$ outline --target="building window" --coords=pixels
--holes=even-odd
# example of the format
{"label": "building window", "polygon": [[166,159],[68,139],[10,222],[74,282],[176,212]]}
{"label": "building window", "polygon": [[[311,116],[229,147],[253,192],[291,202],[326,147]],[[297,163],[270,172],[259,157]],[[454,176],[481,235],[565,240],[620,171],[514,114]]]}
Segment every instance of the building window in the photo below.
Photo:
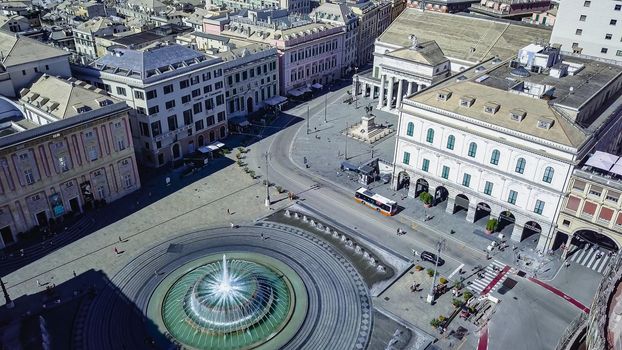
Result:
{"label": "building window", "polygon": [[618,4],[617,3],[614,7],[614,11],[620,11],[622,9],[622,5]]}
{"label": "building window", "polygon": [[616,26],[615,25],[617,24],[617,20],[613,19],[610,20],[610,25]]}
{"label": "building window", "polygon": [[69,168],[65,157],[62,156],[57,158],[58,162],[59,169],[63,172],[65,172],[69,170]]}
{"label": "building window", "polygon": [[132,187],[132,179],[130,174],[127,174],[123,176],[123,178],[124,188],[128,188]]}
{"label": "building window", "polygon": [[207,126],[210,126],[215,124],[215,118],[212,114],[212,116],[208,116],[206,119]]}
{"label": "building window", "polygon": [[151,115],[155,114],[159,112],[159,106],[155,105],[157,106],[150,107],[148,110],[149,115]]}
{"label": "building window", "polygon": [[516,202],[518,193],[516,191],[510,190],[509,193],[508,198],[508,202],[511,204],[515,204]]}
{"label": "building window", "polygon": [[524,158],[519,158],[517,161],[515,169],[515,172],[522,174],[524,173],[526,162]]}
{"label": "building window", "polygon": [[484,189],[484,193],[487,195],[491,195],[493,188],[494,184],[492,182],[486,181],[485,184]]}
{"label": "building window", "polygon": [[605,40],[611,40],[612,38],[612,34],[606,34],[605,36]]}
{"label": "building window", "polygon": [[94,161],[97,160],[98,156],[98,152],[96,146],[93,145],[88,148],[88,153],[90,161]]}
{"label": "building window", "polygon": [[33,174],[32,169],[25,169],[24,172],[25,180],[28,185],[31,185],[35,183],[34,175]]}
{"label": "building window", "polygon": [[163,88],[164,94],[169,94],[173,92],[174,90],[173,84],[168,84],[170,85],[165,85]]}
{"label": "building window", "polygon": [[609,51],[608,50],[607,48],[601,48],[601,53],[605,54]]}
{"label": "building window", "polygon": [[193,115],[192,110],[188,109],[183,112],[184,125],[191,125],[193,121]]}
{"label": "building window", "polygon": [[116,91],[118,95],[126,96],[126,89],[122,87],[116,87]]}
{"label": "building window", "polygon": [[470,174],[464,173],[463,178],[462,185],[468,187],[470,186],[471,176]]}
{"label": "building window", "polygon": [[99,186],[97,189],[98,196],[100,199],[105,197],[105,190],[103,186]]}
{"label": "building window", "polygon": [[135,98],[140,100],[144,100],[144,92],[142,91],[135,90],[134,92],[134,96]]}
{"label": "building window", "polygon": [[583,21],[582,22],[586,21],[586,15],[580,15],[579,21]]}
{"label": "building window", "polygon": [[190,102],[191,100],[191,96],[189,95],[184,95],[183,97],[182,95],[181,101],[182,99],[182,104],[185,104]]}
{"label": "building window", "polygon": [[547,183],[551,183],[554,174],[554,170],[553,168],[549,166],[550,167],[546,167],[544,173],[543,178],[542,180]]}
{"label": "building window", "polygon": [[200,96],[201,92],[201,89],[196,89],[192,91],[191,94],[193,98]]}
{"label": "building window", "polygon": [[409,122],[407,125],[407,133],[406,131],[407,136],[411,136],[412,137],[414,133],[414,124],[413,122]]}
{"label": "building window", "polygon": [[534,208],[534,212],[538,214],[542,214],[543,212],[544,207],[545,203],[544,202],[540,200],[536,200],[535,206]]}
{"label": "building window", "polygon": [[453,135],[449,135],[448,140],[447,138],[447,143],[446,148],[452,150],[454,150],[455,142],[455,137]]}
{"label": "building window", "polygon": [[576,191],[584,192],[585,190],[586,183],[582,181],[576,180],[573,183],[573,190],[578,190]]}
{"label": "building window", "polygon": [[410,160],[410,153],[408,152],[404,152],[403,157],[403,164],[404,164],[408,165]]}
{"label": "building window", "polygon": [[219,106],[223,104],[224,102],[224,96],[221,94],[216,96],[216,105]]}
{"label": "building window", "polygon": [[172,115],[167,118],[168,125],[168,129],[169,131],[173,131],[177,129],[177,124],[176,115]]}
{"label": "building window", "polygon": [[603,189],[600,187],[591,185],[589,191],[589,195],[591,195],[597,197],[601,197]]}
{"label": "building window", "polygon": [[200,78],[197,74],[197,76],[191,77],[190,80],[191,85],[195,85],[199,83],[200,82]]}
{"label": "building window", "polygon": [[617,50],[616,55],[617,56],[622,56],[622,50]]}
{"label": "building window", "polygon": [[204,123],[203,119],[196,121],[195,124],[195,130],[198,131],[204,129]]}
{"label": "building window", "polygon": [[475,142],[471,142],[469,146],[468,152],[468,156],[471,157],[475,157],[477,152],[477,144]]}
{"label": "building window", "polygon": [[161,126],[161,121],[151,122],[151,128],[152,134],[154,137],[160,135],[162,131]]}
{"label": "building window", "polygon": [[586,7],[590,7],[591,3],[591,1],[584,1],[584,2],[583,6]]}
{"label": "building window", "polygon": [[620,195],[619,193],[608,190],[606,196],[605,200],[615,203],[617,203],[619,199]]}
{"label": "building window", "polygon": [[195,103],[193,106],[193,112],[196,114],[201,113],[203,109],[203,107],[202,103],[198,102],[200,103]]}
{"label": "building window", "polygon": [[570,225],[570,221],[568,220],[563,220],[562,225],[566,227],[569,227]]}
{"label": "building window", "polygon": [[582,29],[576,29],[575,34],[578,35],[582,35]]}
{"label": "building window", "polygon": [[422,170],[427,172],[429,169],[429,163],[430,163],[428,159],[423,159],[422,166]]}
{"label": "building window", "polygon": [[449,174],[450,170],[451,169],[447,166],[443,166],[442,171],[441,177],[445,179],[448,179]]}
{"label": "building window", "polygon": [[433,143],[434,139],[434,130],[431,128],[429,128],[427,132],[426,141],[429,143]]}
{"label": "building window", "polygon": [[157,91],[155,90],[150,90],[152,91],[147,91],[146,96],[147,94],[147,100],[149,100],[153,99],[157,97]]}
{"label": "building window", "polygon": [[174,108],[176,104],[175,105],[175,100],[170,100],[165,103],[165,106],[167,110],[170,109]]}
{"label": "building window", "polygon": [[576,212],[578,209],[581,203],[581,199],[577,197],[570,195],[568,198],[566,205],[566,209]]}
{"label": "building window", "polygon": [[180,84],[180,89],[184,89],[189,87],[190,85],[189,80],[187,79],[185,80],[180,81],[179,86]]}
{"label": "building window", "polygon": [[491,155],[490,163],[494,165],[498,165],[500,156],[500,151],[494,149]]}

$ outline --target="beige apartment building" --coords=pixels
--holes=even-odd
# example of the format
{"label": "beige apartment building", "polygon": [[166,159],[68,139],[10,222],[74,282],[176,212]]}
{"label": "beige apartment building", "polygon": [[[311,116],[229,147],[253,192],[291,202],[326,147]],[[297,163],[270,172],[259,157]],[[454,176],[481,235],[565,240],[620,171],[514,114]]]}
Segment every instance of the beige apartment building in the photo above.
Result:
{"label": "beige apartment building", "polygon": [[557,223],[557,230],[556,239],[553,247],[565,244],[567,253],[572,249],[571,244],[573,238],[589,241],[616,251],[622,244],[622,161],[619,157],[612,154],[597,151],[579,168],[574,170],[569,183],[567,196],[564,200]]}
{"label": "beige apartment building", "polygon": [[86,208],[92,207],[96,201],[111,202],[140,188],[140,183],[128,117],[129,107],[123,102],[109,96],[101,90],[74,79],[69,80],[43,75],[29,87],[20,91],[20,101],[24,111],[24,117],[10,117],[0,121],[0,218],[0,248],[17,241],[19,232],[25,232],[36,226],[46,226],[53,220],[57,220],[70,213],[82,212]]}

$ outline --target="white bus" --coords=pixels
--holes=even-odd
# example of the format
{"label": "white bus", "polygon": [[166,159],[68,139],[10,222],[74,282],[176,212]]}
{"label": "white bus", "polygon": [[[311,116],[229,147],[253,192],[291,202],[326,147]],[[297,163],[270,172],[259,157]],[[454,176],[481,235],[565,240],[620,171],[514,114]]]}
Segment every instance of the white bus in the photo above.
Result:
{"label": "white bus", "polygon": [[355,196],[355,200],[360,203],[368,206],[375,209],[383,214],[387,216],[391,216],[395,214],[397,210],[397,203],[373,192],[363,187],[361,187],[356,191]]}

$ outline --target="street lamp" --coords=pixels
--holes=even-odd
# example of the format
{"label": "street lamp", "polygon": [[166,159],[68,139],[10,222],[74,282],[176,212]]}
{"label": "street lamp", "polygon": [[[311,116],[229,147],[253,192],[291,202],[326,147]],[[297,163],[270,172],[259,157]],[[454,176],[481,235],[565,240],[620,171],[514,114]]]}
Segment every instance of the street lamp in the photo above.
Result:
{"label": "street lamp", "polygon": [[359,81],[357,71],[358,73],[358,66],[355,66],[355,83],[354,94],[355,104],[355,108],[358,109],[358,93]]}
{"label": "street lamp", "polygon": [[437,256],[436,258],[434,271],[433,280],[430,290],[430,291],[427,297],[427,302],[431,304],[434,302],[435,296],[434,290],[436,282],[437,276],[437,269],[442,249],[444,249],[445,245],[445,239],[444,239],[442,240],[441,240],[436,243],[437,251]]}
{"label": "street lamp", "polygon": [[308,103],[307,104],[307,134],[311,133],[310,132],[310,124],[309,126],[310,120],[310,107]]}
{"label": "street lamp", "polygon": [[325,95],[324,104],[324,123],[327,123],[327,101],[328,91]]}
{"label": "street lamp", "polygon": [[269,189],[270,184],[268,176],[268,165],[269,153],[267,152],[265,153],[265,157],[266,165],[265,163],[266,171],[266,192],[265,205],[266,207],[270,207],[271,203]]}
{"label": "street lamp", "polygon": [[344,156],[345,160],[348,160],[347,149],[348,134],[348,130],[349,126],[348,127],[348,123],[346,120],[345,139],[345,149]]}

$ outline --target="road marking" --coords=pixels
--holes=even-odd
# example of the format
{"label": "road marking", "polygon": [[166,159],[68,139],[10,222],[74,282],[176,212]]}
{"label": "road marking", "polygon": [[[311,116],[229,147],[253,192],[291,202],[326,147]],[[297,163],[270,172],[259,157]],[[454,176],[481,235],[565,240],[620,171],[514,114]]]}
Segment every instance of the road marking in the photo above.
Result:
{"label": "road marking", "polygon": [[487,350],[488,348],[488,326],[485,326],[481,331],[481,332],[477,348],[477,350]]}
{"label": "road marking", "polygon": [[481,295],[486,294],[490,292],[505,276],[510,269],[510,268],[511,267],[506,265],[488,285],[483,291],[482,289]]}
{"label": "road marking", "polygon": [[459,267],[454,270],[448,277],[448,279],[450,279],[463,268],[465,264],[463,262]]}
{"label": "road marking", "polygon": [[609,260],[609,256],[606,256],[606,257],[602,259],[602,262],[600,266],[597,271],[599,273],[601,273],[603,270],[606,265],[607,267],[607,264]]}
{"label": "road marking", "polygon": [[585,313],[589,315],[590,309],[577,300],[558,289],[535,278],[532,277],[527,279],[543,287],[556,295],[561,297],[578,308]]}

